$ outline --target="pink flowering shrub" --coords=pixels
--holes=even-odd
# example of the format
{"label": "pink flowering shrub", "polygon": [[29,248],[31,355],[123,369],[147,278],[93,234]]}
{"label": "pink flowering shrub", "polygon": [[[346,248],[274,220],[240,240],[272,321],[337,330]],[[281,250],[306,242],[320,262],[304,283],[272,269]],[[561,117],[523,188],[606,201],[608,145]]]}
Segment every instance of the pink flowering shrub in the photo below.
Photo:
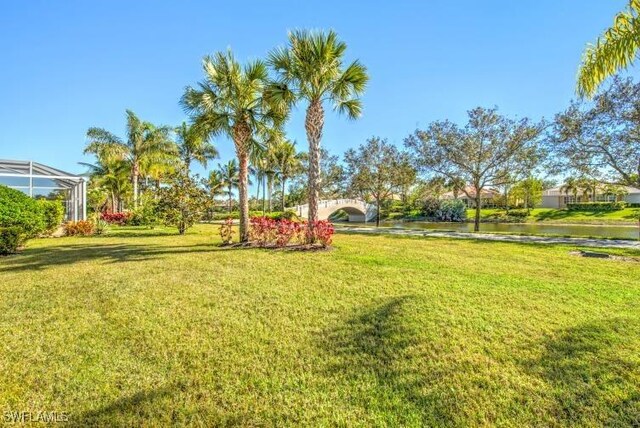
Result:
{"label": "pink flowering shrub", "polygon": [[[274,245],[278,247],[283,247],[289,245],[292,241],[300,244],[304,244],[312,231],[308,226],[308,222],[298,222],[286,219],[280,219],[278,220],[266,217],[252,217],[250,220],[250,239],[255,242],[260,246]],[[325,247],[331,244],[333,235],[335,230],[332,224],[327,221],[323,220],[315,223],[313,230],[315,237],[312,242],[318,242]]]}

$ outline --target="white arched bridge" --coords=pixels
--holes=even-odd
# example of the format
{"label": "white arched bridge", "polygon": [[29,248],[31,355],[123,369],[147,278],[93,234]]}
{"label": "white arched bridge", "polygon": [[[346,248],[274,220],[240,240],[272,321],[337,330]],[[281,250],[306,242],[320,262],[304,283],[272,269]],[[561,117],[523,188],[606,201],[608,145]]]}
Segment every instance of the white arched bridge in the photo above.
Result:
{"label": "white arched bridge", "polygon": [[[318,201],[318,220],[326,220],[333,214],[340,210],[344,211],[348,214],[350,222],[364,222],[374,220],[376,215],[376,206],[359,199],[337,199],[333,200],[322,200]],[[301,218],[308,218],[308,204],[294,206],[286,209],[289,211],[293,211]]]}

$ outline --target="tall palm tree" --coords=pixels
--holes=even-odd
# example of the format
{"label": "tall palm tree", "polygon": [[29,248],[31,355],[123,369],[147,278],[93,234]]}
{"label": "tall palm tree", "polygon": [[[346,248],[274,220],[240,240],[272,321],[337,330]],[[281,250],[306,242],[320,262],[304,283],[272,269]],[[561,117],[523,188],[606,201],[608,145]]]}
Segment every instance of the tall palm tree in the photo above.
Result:
{"label": "tall palm tree", "polygon": [[181,122],[183,123],[175,129],[179,154],[179,156],[188,171],[192,161],[199,162],[205,169],[209,160],[213,160],[219,156],[217,149],[211,144],[203,133],[202,130],[193,125],[189,125],[185,122]]}
{"label": "tall palm tree", "polygon": [[630,66],[636,58],[640,45],[640,0],[630,0],[627,8],[615,16],[613,26],[605,31],[597,40],[595,45],[589,44],[584,52],[582,62],[578,74],[577,91],[579,95],[590,97],[594,95],[599,86],[605,79]]}
{"label": "tall palm tree", "polygon": [[137,207],[139,179],[155,161],[172,155],[176,153],[175,144],[169,139],[170,127],[157,127],[148,122],[142,121],[132,111],[126,110],[127,122],[126,128],[127,136],[126,142],[103,128],[91,127],[87,132],[88,142],[83,153],[91,153],[101,157],[124,161],[129,165],[133,194],[134,207]]}
{"label": "tall palm tree", "polygon": [[260,130],[266,127],[282,123],[286,116],[287,108],[282,104],[279,109],[273,108],[262,96],[269,75],[265,62],[259,60],[250,62],[243,67],[236,60],[230,50],[226,53],[220,52],[204,58],[203,65],[205,79],[199,83],[197,88],[187,87],[182,98],[182,104],[189,113],[193,115],[194,124],[207,136],[226,135],[233,140],[239,165],[240,242],[247,242],[249,238],[248,227],[249,220],[248,193],[249,156],[258,143],[255,137]]}
{"label": "tall palm tree", "polygon": [[300,154],[296,152],[295,143],[287,140],[288,141],[283,141],[275,146],[273,153],[276,173],[280,181],[282,194],[281,199],[282,209],[284,212],[286,205],[286,181],[298,173],[299,173],[302,167],[302,163]]}
{"label": "tall palm tree", "polygon": [[240,173],[237,162],[235,159],[229,161],[225,164],[218,164],[218,173],[223,187],[227,189],[226,193],[228,198],[228,211],[231,212],[233,205],[233,190],[239,188],[240,182]]}
{"label": "tall palm tree", "polygon": [[[359,97],[364,91],[368,78],[366,68],[357,60],[343,68],[343,57],[347,47],[332,30],[328,32],[295,31],[289,33],[289,42],[287,47],[278,48],[270,53],[268,61],[277,74],[277,81],[269,86],[268,98],[279,103],[294,104],[303,100],[307,102],[305,126],[309,148],[308,200],[309,206],[309,222],[311,229],[318,218],[317,207],[320,188],[320,145],[324,123],[324,102],[330,102],[338,113],[346,114],[349,119],[356,119],[361,115],[362,105]],[[313,229],[309,235],[310,240],[314,240]]]}

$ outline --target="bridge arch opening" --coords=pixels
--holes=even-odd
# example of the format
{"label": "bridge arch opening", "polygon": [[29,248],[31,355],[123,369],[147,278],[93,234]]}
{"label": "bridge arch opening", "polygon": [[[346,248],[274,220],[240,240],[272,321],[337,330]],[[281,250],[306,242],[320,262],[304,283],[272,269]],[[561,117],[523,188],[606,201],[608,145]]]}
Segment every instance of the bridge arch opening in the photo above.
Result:
{"label": "bridge arch opening", "polygon": [[[354,207],[340,207],[330,213],[327,217],[329,220],[336,221],[361,222],[366,222],[366,214],[361,210]],[[339,214],[344,213],[343,216]]]}

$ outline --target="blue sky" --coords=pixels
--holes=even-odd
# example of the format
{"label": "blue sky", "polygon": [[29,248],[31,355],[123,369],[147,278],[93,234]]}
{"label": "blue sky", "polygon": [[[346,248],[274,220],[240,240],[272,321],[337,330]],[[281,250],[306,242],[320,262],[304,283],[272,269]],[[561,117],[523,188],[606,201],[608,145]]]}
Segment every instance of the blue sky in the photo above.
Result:
{"label": "blue sky", "polygon": [[[364,116],[354,123],[330,113],[326,121],[323,144],[337,154],[377,134],[399,145],[410,132],[437,119],[465,120],[466,111],[476,106],[498,106],[504,115],[550,118],[566,106],[574,94],[576,69],[585,46],[612,23],[613,15],[627,4],[626,0],[556,0],[378,1],[266,2],[158,1],[4,1],[0,15],[0,49],[3,59],[0,68],[0,158],[35,160],[72,172],[84,171],[77,163],[91,158],[82,154],[87,127],[99,126],[123,136],[126,108],[134,110],[140,117],[158,124],[177,124],[186,118],[178,103],[184,87],[201,79],[201,57],[231,47],[240,60],[264,57],[271,48],[285,43],[287,30],[298,28],[335,29],[348,45],[347,60],[360,59],[368,68],[371,79],[364,100]],[[298,110],[287,125],[287,134],[305,149],[304,109]],[[233,156],[232,144],[226,139],[215,140],[224,161]]]}

